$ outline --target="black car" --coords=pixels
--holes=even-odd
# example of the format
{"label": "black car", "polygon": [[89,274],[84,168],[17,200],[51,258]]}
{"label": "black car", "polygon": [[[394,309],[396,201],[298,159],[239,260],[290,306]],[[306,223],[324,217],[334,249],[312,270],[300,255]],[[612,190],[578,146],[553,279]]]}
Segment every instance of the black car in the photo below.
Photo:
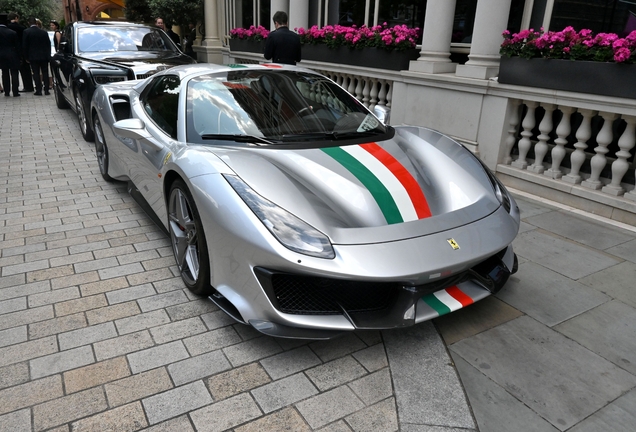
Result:
{"label": "black car", "polygon": [[173,66],[196,63],[191,57],[181,52],[167,34],[160,29],[152,26],[123,22],[76,22],[65,27],[58,51],[52,58],[52,67],[54,82],[54,92],[58,108],[63,109],[70,107],[77,113],[82,136],[88,141],[94,140],[94,134],[87,111],[94,91],[98,85],[127,80],[143,79]]}

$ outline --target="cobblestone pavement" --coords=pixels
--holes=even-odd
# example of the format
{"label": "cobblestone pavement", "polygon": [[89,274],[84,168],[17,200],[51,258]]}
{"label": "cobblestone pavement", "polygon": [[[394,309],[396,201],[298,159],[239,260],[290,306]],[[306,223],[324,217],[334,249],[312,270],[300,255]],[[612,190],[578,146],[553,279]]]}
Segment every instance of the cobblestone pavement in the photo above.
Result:
{"label": "cobblestone pavement", "polygon": [[[74,112],[56,109],[54,98],[24,94],[19,98],[0,98],[0,431],[137,431],[265,431],[269,430],[398,431],[398,411],[403,416],[402,425],[434,424],[442,430],[457,427],[474,431],[475,425],[454,367],[438,333],[430,323],[400,333],[357,332],[332,341],[311,342],[269,338],[230,319],[207,299],[194,296],[181,284],[167,237],[128,195],[126,185],[102,181],[94,155],[94,145],[82,139]],[[390,363],[401,365],[392,374]]]}

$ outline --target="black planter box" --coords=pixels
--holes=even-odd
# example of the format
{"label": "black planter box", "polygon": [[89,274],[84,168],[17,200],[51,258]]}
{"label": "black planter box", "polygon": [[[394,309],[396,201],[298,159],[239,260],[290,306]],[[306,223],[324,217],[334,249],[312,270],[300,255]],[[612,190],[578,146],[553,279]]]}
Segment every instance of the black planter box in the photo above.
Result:
{"label": "black planter box", "polygon": [[625,98],[636,98],[636,65],[605,62],[598,62],[574,60],[546,59],[526,59],[519,57],[502,57],[500,67],[498,79],[500,83],[592,94]]}
{"label": "black planter box", "polygon": [[246,52],[262,54],[264,50],[264,41],[257,41],[242,39],[229,39],[230,50],[237,52]]}
{"label": "black planter box", "polygon": [[364,67],[394,70],[405,70],[409,68],[409,64],[411,60],[416,60],[419,56],[420,51],[415,48],[403,51],[391,51],[379,48],[373,48],[353,49],[345,47],[340,47],[333,49],[324,44],[306,44],[302,46],[302,59],[324,62],[350,65]]}

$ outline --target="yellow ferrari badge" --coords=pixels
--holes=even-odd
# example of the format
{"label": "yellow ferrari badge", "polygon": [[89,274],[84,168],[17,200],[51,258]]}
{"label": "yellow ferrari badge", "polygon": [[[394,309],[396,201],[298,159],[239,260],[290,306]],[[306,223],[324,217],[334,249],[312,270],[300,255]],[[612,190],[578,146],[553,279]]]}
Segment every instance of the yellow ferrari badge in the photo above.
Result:
{"label": "yellow ferrari badge", "polygon": [[457,250],[461,248],[460,247],[458,243],[452,238],[450,238],[446,240],[449,244],[453,249],[453,250]]}

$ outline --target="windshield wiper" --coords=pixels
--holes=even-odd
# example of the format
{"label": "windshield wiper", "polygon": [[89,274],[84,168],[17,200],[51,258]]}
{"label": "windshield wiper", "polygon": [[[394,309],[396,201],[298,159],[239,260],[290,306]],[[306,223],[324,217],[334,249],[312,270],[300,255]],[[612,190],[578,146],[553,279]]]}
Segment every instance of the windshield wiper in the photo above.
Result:
{"label": "windshield wiper", "polygon": [[251,135],[235,134],[205,134],[200,137],[205,140],[225,140],[238,142],[245,143],[249,143],[262,144],[273,145],[274,142],[261,137]]}
{"label": "windshield wiper", "polygon": [[334,132],[295,134],[285,134],[280,137],[283,142],[311,140],[316,140],[318,139],[335,141],[339,140],[359,138],[380,135],[383,132],[373,129],[375,130],[364,131],[360,132],[356,131],[348,132]]}

